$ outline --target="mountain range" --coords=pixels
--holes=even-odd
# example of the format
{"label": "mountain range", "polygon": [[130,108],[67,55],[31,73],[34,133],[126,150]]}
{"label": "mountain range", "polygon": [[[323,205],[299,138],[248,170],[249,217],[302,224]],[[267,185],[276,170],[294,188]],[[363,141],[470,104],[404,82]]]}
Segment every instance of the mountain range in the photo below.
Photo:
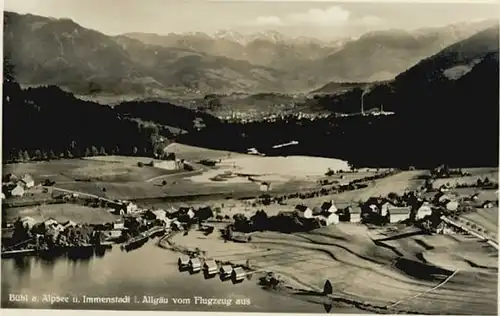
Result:
{"label": "mountain range", "polygon": [[231,31],[222,31],[210,36],[204,33],[176,34],[164,35],[137,33],[109,36],[95,30],[87,29],[68,19],[58,19],[4,12],[4,50],[10,57],[14,66],[16,79],[23,85],[57,85],[78,95],[122,95],[167,96],[174,94],[202,94],[222,92],[301,92],[315,90],[330,82],[364,82],[388,80],[403,72],[423,59],[486,28],[496,21],[464,23],[438,28],[430,28],[413,31],[389,30],[372,32],[355,39],[347,39],[325,42],[312,38],[288,38],[277,32],[273,31],[250,35],[244,35]]}

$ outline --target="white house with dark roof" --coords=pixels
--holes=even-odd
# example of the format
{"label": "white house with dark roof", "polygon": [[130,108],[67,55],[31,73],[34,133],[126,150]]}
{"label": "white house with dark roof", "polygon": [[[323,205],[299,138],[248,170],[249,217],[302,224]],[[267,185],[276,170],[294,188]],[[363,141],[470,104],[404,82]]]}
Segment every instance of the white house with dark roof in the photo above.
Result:
{"label": "white house with dark roof", "polygon": [[388,211],[390,215],[390,223],[396,223],[408,219],[410,215],[410,212],[411,208],[409,207],[399,207],[393,206],[392,208],[388,209]]}
{"label": "white house with dark roof", "polygon": [[321,214],[314,217],[318,218],[322,224],[322,225],[327,226],[334,224],[338,224],[339,222],[339,216],[335,213],[333,213],[325,212]]}
{"label": "white house with dark roof", "polygon": [[23,227],[28,228],[26,229],[31,230],[36,224],[37,223],[36,220],[31,217],[25,217],[21,219],[21,224],[22,222]]}
{"label": "white house with dark roof", "polygon": [[456,211],[458,209],[459,205],[460,204],[456,201],[448,201],[445,205],[445,206],[448,211]]}
{"label": "white house with dark roof", "polygon": [[325,202],[321,205],[321,209],[326,212],[333,213],[337,212],[338,210],[338,209],[335,204],[333,200],[329,200],[331,201]]}
{"label": "white house with dark roof", "polygon": [[314,217],[313,210],[308,207],[300,204],[296,206],[295,209],[299,214],[300,217],[307,218],[312,218]]}
{"label": "white house with dark roof", "polygon": [[423,218],[427,216],[432,214],[432,210],[431,205],[427,202],[423,202],[417,210],[416,215],[416,220],[422,219]]}
{"label": "white house with dark roof", "polygon": [[19,184],[15,186],[10,193],[11,195],[16,197],[20,197],[24,196],[25,190],[23,186]]}
{"label": "white house with dark roof", "polygon": [[20,181],[25,188],[30,188],[34,187],[35,183],[34,180],[31,175],[27,174],[25,174],[20,180]]}

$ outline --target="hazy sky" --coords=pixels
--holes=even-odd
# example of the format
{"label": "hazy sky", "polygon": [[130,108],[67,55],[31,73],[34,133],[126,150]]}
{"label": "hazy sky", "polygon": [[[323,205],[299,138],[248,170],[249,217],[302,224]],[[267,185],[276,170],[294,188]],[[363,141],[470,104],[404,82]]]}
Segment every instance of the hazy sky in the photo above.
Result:
{"label": "hazy sky", "polygon": [[369,30],[390,28],[411,29],[430,26],[437,26],[460,22],[499,17],[498,4],[494,1],[487,3],[398,3],[348,2],[306,1],[302,2],[292,1],[217,1],[199,0],[195,1],[183,0],[5,0],[5,9],[21,13],[29,13],[46,16],[70,18],[85,27],[92,28],[110,35],[132,32],[146,32],[162,34],[201,31],[209,33],[222,29],[228,29],[246,32],[253,32],[273,29],[292,36],[306,35],[320,37],[338,37],[358,35]]}

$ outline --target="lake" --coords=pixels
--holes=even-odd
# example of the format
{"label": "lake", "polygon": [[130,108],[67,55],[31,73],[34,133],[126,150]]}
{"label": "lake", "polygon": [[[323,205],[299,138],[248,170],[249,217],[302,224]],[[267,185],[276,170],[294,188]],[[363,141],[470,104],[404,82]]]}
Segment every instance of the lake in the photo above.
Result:
{"label": "lake", "polygon": [[[2,308],[98,309],[188,311],[274,312],[287,313],[326,313],[323,305],[260,289],[256,278],[235,285],[230,281],[221,282],[219,278],[205,279],[201,273],[191,275],[187,272],[179,272],[177,265],[178,254],[158,247],[154,241],[150,241],[142,247],[130,252],[124,252],[116,245],[103,256],[79,261],[62,258],[49,261],[36,257],[26,257],[19,259],[5,259],[1,260],[2,272]],[[36,296],[41,300],[43,295],[78,297],[82,300],[84,295],[90,297],[121,297],[128,295],[133,303],[71,303],[63,303],[31,302],[32,297]],[[30,298],[30,302],[9,302],[9,294],[25,294]],[[209,298],[232,299],[232,304],[209,304]],[[169,298],[168,304],[159,303],[155,305],[153,298],[141,303],[145,295],[155,298]],[[334,313],[356,313],[360,310],[348,308],[334,309]],[[173,303],[173,298],[189,298],[191,303]],[[195,304],[195,295],[205,300],[198,299]]]}

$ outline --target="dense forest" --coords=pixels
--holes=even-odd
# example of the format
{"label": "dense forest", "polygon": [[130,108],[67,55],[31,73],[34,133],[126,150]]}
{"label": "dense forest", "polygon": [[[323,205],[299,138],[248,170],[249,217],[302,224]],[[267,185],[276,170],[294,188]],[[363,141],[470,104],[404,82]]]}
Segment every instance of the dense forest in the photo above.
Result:
{"label": "dense forest", "polygon": [[14,79],[14,69],[8,57],[4,58],[3,102],[3,139],[2,154],[4,163],[19,161],[40,160],[112,154],[131,155],[139,154],[153,156],[154,152],[161,149],[160,145],[161,136],[168,138],[169,132],[158,124],[153,124],[145,121],[122,118],[111,108],[107,106],[81,100],[55,86],[22,89]]}

